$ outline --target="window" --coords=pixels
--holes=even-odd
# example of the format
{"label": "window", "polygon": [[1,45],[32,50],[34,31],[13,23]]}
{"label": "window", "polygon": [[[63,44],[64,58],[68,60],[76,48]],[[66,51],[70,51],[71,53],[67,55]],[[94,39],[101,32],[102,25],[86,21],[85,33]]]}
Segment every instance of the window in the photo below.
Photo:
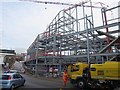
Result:
{"label": "window", "polygon": [[15,79],[20,78],[22,77],[18,74],[15,74],[13,77]]}
{"label": "window", "polygon": [[72,71],[79,71],[79,65],[73,65],[72,67]]}
{"label": "window", "polygon": [[91,71],[96,71],[96,68],[90,68]]}
{"label": "window", "polygon": [[0,77],[0,79],[5,80],[9,80],[7,79],[11,76],[7,75],[2,75],[2,77]]}

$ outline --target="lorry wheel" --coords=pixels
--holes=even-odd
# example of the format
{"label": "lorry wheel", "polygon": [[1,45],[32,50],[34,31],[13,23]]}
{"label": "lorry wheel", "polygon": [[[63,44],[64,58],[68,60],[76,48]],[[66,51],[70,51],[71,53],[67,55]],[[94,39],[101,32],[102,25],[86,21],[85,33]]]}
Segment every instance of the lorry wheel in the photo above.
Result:
{"label": "lorry wheel", "polygon": [[84,79],[79,79],[77,82],[77,86],[80,88],[85,88],[86,87],[86,83]]}

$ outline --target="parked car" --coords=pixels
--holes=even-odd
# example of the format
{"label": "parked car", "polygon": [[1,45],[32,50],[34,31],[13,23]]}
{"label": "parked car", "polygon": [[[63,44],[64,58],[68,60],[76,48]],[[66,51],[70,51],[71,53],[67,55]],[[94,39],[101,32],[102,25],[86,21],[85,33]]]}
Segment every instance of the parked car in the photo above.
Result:
{"label": "parked car", "polygon": [[4,71],[4,73],[20,73],[16,70],[7,70],[9,71]]}
{"label": "parked car", "polygon": [[25,78],[18,73],[2,73],[2,75],[0,77],[0,86],[2,86],[2,89],[7,89],[11,90],[15,88],[20,86],[24,86],[25,82]]}

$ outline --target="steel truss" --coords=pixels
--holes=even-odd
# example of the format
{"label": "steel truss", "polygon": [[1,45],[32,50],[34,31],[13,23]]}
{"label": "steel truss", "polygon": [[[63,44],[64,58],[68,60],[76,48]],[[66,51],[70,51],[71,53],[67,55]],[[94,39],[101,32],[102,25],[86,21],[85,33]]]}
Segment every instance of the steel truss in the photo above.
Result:
{"label": "steel truss", "polygon": [[[120,35],[119,37],[120,29],[120,23],[118,20],[120,17],[116,17],[111,19],[107,18],[107,14],[112,11],[118,9],[120,6],[117,6],[110,9],[103,8],[85,7],[84,8],[84,4],[82,7],[78,6],[73,7],[75,8],[70,8],[62,10],[59,12],[49,25],[45,32],[38,34],[37,38],[34,41],[28,49],[27,52],[28,57],[29,57],[27,62],[25,64],[30,68],[35,67],[36,69],[36,74],[46,73],[51,66],[57,68],[58,68],[59,72],[60,72],[64,69],[64,65],[66,65],[77,62],[97,63],[103,63],[106,61],[113,60],[120,55]],[[97,10],[99,13],[95,14],[97,13],[93,12]],[[92,4],[90,3],[86,3],[90,5]]]}

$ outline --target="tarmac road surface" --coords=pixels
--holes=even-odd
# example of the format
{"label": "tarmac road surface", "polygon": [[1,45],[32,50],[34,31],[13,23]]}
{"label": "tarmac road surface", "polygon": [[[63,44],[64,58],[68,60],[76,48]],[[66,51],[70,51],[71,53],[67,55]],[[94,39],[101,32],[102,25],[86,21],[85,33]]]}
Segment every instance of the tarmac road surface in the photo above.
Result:
{"label": "tarmac road surface", "polygon": [[[68,81],[67,85],[65,88],[63,85],[62,77],[56,78],[54,78],[50,77],[52,78],[48,77],[50,78],[42,77],[37,77],[37,78],[34,76],[26,74],[21,75],[26,79],[26,82],[24,86],[16,88],[15,90],[82,90],[80,89],[79,89],[74,86]],[[118,89],[113,89],[116,90],[120,90],[120,88],[116,88]],[[84,89],[86,90],[90,90],[90,88],[88,89]],[[106,90],[108,90],[107,88]]]}
{"label": "tarmac road surface", "polygon": [[29,89],[36,90],[34,89],[45,90],[74,90],[77,88],[73,87],[73,84],[72,86],[68,80],[68,82],[66,87],[63,86],[63,84],[62,77],[56,78],[54,78],[50,77],[52,78],[48,77],[50,78],[42,77],[37,77],[37,78],[33,76],[25,74],[21,75],[26,79],[26,82],[24,86],[16,88],[15,90],[25,90],[23,89],[27,90],[25,89],[31,90]]}

